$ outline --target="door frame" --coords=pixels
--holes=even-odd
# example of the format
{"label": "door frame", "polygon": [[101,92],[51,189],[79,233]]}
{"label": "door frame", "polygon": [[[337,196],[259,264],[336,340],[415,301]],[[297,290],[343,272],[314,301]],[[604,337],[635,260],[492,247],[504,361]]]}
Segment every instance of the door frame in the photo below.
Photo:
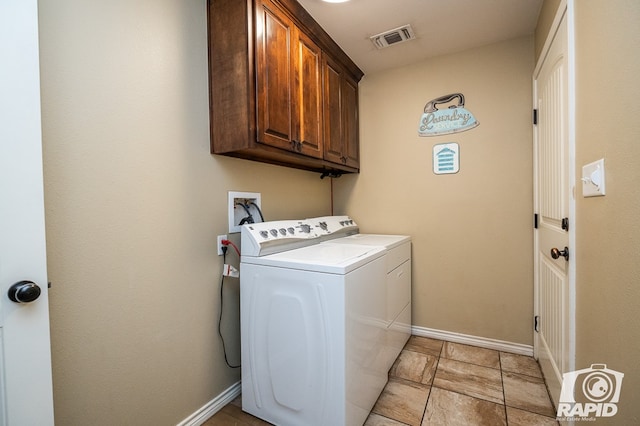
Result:
{"label": "door frame", "polygon": [[[567,98],[568,116],[567,131],[569,156],[568,160],[569,178],[569,215],[570,221],[568,235],[571,258],[568,267],[568,311],[567,315],[568,323],[566,330],[569,334],[566,340],[569,344],[567,351],[567,371],[575,371],[576,349],[576,268],[578,248],[576,244],[576,151],[575,106],[575,13],[574,0],[561,0],[548,33],[540,55],[536,63],[532,79],[533,99],[533,109],[537,108],[537,92],[536,81],[555,35],[564,16],[567,23]],[[538,267],[540,263],[537,230],[534,229],[534,315],[539,316],[539,278]],[[553,400],[557,406],[559,398],[560,388],[556,386],[549,386],[549,381],[555,378],[545,378]],[[537,136],[534,126],[534,186],[537,181]],[[534,330],[534,358],[539,359],[539,347],[538,334]],[[534,190],[534,205],[538,205],[537,190]],[[560,385],[563,379],[560,377]],[[567,372],[562,370],[561,374]]]}
{"label": "door frame", "polygon": [[[45,234],[39,59],[38,14],[38,0],[8,0],[0,3],[0,56],[5,62],[0,68],[0,122],[0,193],[2,200],[0,207],[0,338],[0,425],[39,425],[46,426],[54,424],[53,398]],[[24,280],[33,281],[41,288],[41,295],[31,303],[15,303],[8,298],[8,290],[13,284]]]}

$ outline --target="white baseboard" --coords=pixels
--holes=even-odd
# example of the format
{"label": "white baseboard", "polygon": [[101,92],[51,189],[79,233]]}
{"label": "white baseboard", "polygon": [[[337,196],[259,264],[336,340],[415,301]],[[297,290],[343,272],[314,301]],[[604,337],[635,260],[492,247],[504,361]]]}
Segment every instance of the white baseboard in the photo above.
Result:
{"label": "white baseboard", "polygon": [[241,381],[238,381],[199,409],[177,425],[178,426],[199,426],[233,400],[241,393]]}
{"label": "white baseboard", "polygon": [[533,346],[510,342],[494,339],[441,330],[412,326],[412,335],[431,338],[470,345],[528,356],[533,356]]}

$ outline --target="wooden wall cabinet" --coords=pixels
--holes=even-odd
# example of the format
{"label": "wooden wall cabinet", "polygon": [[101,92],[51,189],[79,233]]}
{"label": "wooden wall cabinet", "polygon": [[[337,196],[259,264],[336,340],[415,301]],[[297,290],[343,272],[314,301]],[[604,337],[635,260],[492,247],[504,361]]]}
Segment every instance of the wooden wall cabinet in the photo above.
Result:
{"label": "wooden wall cabinet", "polygon": [[323,59],[324,91],[324,123],[325,131],[324,158],[335,163],[341,163],[348,167],[359,167],[359,144],[358,121],[358,83],[350,77],[341,66],[326,55]]}
{"label": "wooden wall cabinet", "polygon": [[215,153],[320,172],[350,173],[359,171],[357,92],[362,72],[295,0],[208,0],[211,150]]}

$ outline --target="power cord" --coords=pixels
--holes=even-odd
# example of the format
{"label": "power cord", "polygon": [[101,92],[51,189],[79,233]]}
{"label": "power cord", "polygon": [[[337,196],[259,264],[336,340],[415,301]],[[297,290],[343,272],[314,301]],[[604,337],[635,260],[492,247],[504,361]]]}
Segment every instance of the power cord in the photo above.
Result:
{"label": "power cord", "polygon": [[258,205],[254,202],[247,200],[243,202],[236,202],[235,206],[239,206],[244,209],[247,216],[242,219],[239,224],[240,225],[255,223],[253,216],[250,210],[250,206],[253,206],[258,212],[260,216],[262,222],[265,222],[264,217]]}
{"label": "power cord", "polygon": [[230,240],[226,239],[223,239],[220,241],[223,246],[221,249],[222,249],[224,255],[225,254],[226,256],[226,250],[230,244],[233,247],[237,254],[240,259],[241,253],[237,246]]}
{"label": "power cord", "polygon": [[236,203],[237,206],[241,206],[245,211],[247,215],[247,216],[240,221],[239,225],[243,225],[247,223],[254,223],[254,220],[252,215],[247,204],[243,203]]}
{"label": "power cord", "polygon": [[[218,326],[218,333],[220,337],[222,343],[225,361],[228,367],[233,368],[240,368],[242,364],[234,365],[230,364],[228,360],[224,338],[222,333],[221,326],[223,314],[223,296],[224,280],[225,276],[223,273],[222,275],[220,287],[220,312]],[[223,253],[223,265],[227,264],[226,263],[226,255],[228,247],[227,245],[231,241],[224,240],[222,243],[224,244],[221,249]],[[235,245],[231,244],[237,250]]]}
{"label": "power cord", "polygon": [[265,222],[264,217],[261,211],[261,210],[257,204],[253,202],[250,202],[249,204],[255,207],[259,214],[262,222]]}

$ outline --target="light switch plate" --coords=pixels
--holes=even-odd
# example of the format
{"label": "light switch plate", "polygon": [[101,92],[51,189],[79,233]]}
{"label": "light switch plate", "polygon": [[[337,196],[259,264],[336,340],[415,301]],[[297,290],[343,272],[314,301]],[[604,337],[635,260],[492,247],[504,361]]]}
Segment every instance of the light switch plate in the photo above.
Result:
{"label": "light switch plate", "polygon": [[582,171],[583,197],[605,196],[605,170],[604,159],[601,159],[583,166]]}

